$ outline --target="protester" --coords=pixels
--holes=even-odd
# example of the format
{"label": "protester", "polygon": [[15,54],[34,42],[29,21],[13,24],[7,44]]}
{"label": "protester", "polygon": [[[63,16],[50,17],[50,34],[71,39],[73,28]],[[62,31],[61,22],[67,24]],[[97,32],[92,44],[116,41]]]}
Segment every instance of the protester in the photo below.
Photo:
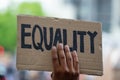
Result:
{"label": "protester", "polygon": [[51,76],[52,78],[52,80],[79,80],[79,70],[78,57],[76,51],[70,52],[69,47],[68,45],[65,46],[65,50],[63,47],[63,44],[60,43],[60,45],[59,43],[57,47],[54,46],[52,49],[52,53],[51,51],[52,55],[52,59],[53,67],[53,72]]}
{"label": "protester", "polygon": [[5,77],[6,71],[6,67],[5,69],[4,65],[0,64],[0,80],[6,80]]}

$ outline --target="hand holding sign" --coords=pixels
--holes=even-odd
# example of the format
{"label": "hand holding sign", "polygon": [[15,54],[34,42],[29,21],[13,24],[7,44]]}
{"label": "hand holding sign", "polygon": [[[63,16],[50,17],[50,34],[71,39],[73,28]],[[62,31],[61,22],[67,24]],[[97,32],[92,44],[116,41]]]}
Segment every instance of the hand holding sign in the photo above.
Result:
{"label": "hand holding sign", "polygon": [[64,52],[63,44],[58,44],[57,48],[55,47],[52,48],[52,56],[53,70],[52,79],[55,80],[79,80],[79,68],[78,57],[76,51],[74,51],[71,53],[69,49],[69,46],[67,45],[65,46],[65,50]]}
{"label": "hand holding sign", "polygon": [[[70,56],[68,53],[71,51],[76,50],[78,56],[80,67],[79,65],[79,69],[80,73],[85,74],[103,75],[102,56],[102,41],[101,37],[102,33],[101,28],[101,24],[97,22],[91,22],[75,20],[64,19],[52,18],[48,17],[44,17],[28,16],[20,15],[17,17],[18,21],[18,26],[17,51],[17,69],[22,70],[34,70],[47,71],[51,71],[53,70],[51,58],[51,52],[52,46],[56,46],[59,43],[63,43],[64,47],[66,44],[70,46],[69,47],[70,51],[68,49],[68,48],[64,50],[67,50],[67,53],[63,51],[63,48],[61,51],[67,55],[69,55],[64,58],[68,61],[64,61],[64,59],[58,59],[59,61],[63,60],[63,62],[59,65],[67,65],[68,68],[73,72],[74,64],[72,68],[68,66],[73,64],[70,64],[75,62],[73,57],[73,62],[70,61],[72,60],[67,58],[67,57],[71,57],[73,54]],[[58,47],[57,50],[59,50]],[[64,68],[66,67],[61,67]]]}

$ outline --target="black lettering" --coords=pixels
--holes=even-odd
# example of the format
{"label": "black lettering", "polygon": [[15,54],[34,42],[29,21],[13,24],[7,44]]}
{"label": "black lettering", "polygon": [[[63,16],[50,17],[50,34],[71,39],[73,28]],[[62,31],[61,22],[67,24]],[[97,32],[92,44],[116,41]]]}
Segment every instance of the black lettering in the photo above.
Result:
{"label": "black lettering", "polygon": [[[36,50],[40,50],[39,49],[42,51],[44,51],[43,47],[42,49],[43,36],[41,27],[39,25],[35,25],[32,32],[32,39],[33,45]],[[40,33],[40,42],[36,44],[35,41],[35,35],[36,29],[38,29]]]}
{"label": "black lettering", "polygon": [[90,37],[90,43],[91,53],[94,53],[94,39],[97,34],[96,30],[94,33],[92,33],[89,31],[87,32]]}
{"label": "black lettering", "polygon": [[61,30],[60,29],[56,29],[54,41],[53,45],[56,46],[57,44],[57,42],[62,43]]}
{"label": "black lettering", "polygon": [[70,47],[70,51],[72,51],[76,50],[77,52],[77,32],[75,31],[73,31],[73,47]]}
{"label": "black lettering", "polygon": [[31,25],[29,24],[21,24],[21,48],[29,48],[30,50],[31,46],[30,44],[25,44],[25,36],[31,36],[31,33],[27,32],[25,32],[25,28],[31,28]]}
{"label": "black lettering", "polygon": [[83,52],[84,54],[84,35],[86,35],[86,32],[84,31],[78,31],[78,33],[80,36],[80,52]]}
{"label": "black lettering", "polygon": [[53,36],[53,28],[51,28],[53,27],[49,28],[50,34],[49,32],[50,36],[49,35],[50,40],[48,44],[47,41],[48,40],[47,37],[47,32],[46,27],[43,27],[44,37],[45,48],[48,50],[50,50],[52,48]]}
{"label": "black lettering", "polygon": [[67,30],[65,29],[63,29],[63,45],[67,45]]}
{"label": "black lettering", "polygon": [[73,31],[73,50],[76,50],[77,52],[77,35],[76,31]]}

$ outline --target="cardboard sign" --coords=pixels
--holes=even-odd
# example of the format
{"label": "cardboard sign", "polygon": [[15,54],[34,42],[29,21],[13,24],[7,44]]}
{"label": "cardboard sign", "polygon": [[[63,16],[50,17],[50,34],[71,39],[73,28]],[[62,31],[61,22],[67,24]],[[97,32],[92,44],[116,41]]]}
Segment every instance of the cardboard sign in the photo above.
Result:
{"label": "cardboard sign", "polygon": [[63,19],[53,18],[45,17],[27,16],[19,15],[17,18],[18,23],[18,27],[17,50],[17,69],[20,70],[33,70],[52,71],[51,49],[54,44],[55,46],[59,43],[63,43],[64,45],[68,44],[70,46],[70,50],[76,50],[78,54],[79,60],[80,69],[80,73],[87,74],[101,75],[103,74],[102,55],[102,47],[101,34],[102,36],[101,29],[101,24],[97,22],[90,22],[73,20]]}

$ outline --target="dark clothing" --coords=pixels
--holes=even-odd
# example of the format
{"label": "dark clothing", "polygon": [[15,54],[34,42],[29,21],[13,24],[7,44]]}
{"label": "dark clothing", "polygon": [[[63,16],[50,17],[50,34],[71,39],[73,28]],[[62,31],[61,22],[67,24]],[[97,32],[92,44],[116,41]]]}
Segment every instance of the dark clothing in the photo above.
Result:
{"label": "dark clothing", "polygon": [[0,80],[6,80],[4,76],[0,75]]}

